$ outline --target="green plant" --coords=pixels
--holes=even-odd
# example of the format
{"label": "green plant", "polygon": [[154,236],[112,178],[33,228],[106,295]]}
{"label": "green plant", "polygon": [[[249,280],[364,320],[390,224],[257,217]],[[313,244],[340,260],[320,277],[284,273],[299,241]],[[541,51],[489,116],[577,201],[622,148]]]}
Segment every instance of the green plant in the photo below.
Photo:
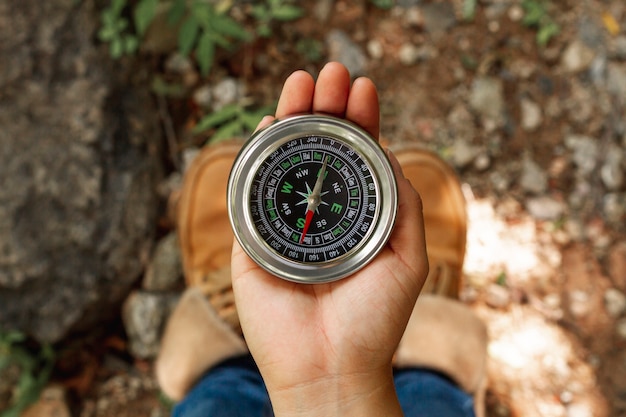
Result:
{"label": "green plant", "polygon": [[521,5],[525,13],[522,23],[529,27],[537,28],[536,41],[541,46],[546,46],[553,37],[559,34],[560,28],[550,15],[549,12],[549,3],[545,0],[524,0]]}
{"label": "green plant", "polygon": [[196,134],[212,130],[209,140],[213,143],[231,138],[245,135],[253,131],[261,120],[263,116],[274,113],[275,106],[268,106],[256,109],[248,109],[245,105],[238,103],[228,105],[217,111],[202,118],[194,128],[192,132]]}
{"label": "green plant", "polygon": [[55,360],[55,355],[51,345],[44,345],[37,349],[27,347],[26,338],[23,333],[15,331],[0,331],[0,374],[11,369],[17,369],[18,374],[17,383],[9,402],[8,408],[0,412],[0,417],[18,417],[24,409],[37,399],[41,390],[50,378]]}
{"label": "green plant", "polygon": [[297,41],[295,50],[303,57],[307,60],[311,62],[317,62],[322,58],[323,54],[324,47],[321,41],[311,38],[304,38]]}
{"label": "green plant", "polygon": [[[178,36],[178,49],[181,54],[188,55],[195,49],[195,58],[200,68],[201,72],[205,75],[209,73],[213,63],[215,53],[218,47],[225,49],[230,49],[234,40],[250,40],[250,35],[243,27],[227,14],[229,8],[225,7],[219,8],[210,3],[199,0],[194,0],[188,7],[185,0],[175,0],[170,9],[169,18],[170,23],[175,24],[182,20]],[[185,7],[189,8],[185,14]]]}
{"label": "green plant", "polygon": [[370,0],[371,3],[378,8],[386,10],[391,8],[394,4],[394,0]]}
{"label": "green plant", "polygon": [[254,5],[251,10],[251,14],[257,20],[257,34],[261,37],[269,37],[271,34],[271,25],[273,21],[289,21],[297,19],[303,15],[303,10],[298,6],[291,4],[290,0],[266,0],[266,3]]}
{"label": "green plant", "polygon": [[473,20],[475,16],[477,5],[477,0],[464,0],[462,7],[462,16],[464,20],[469,21]]}
{"label": "green plant", "polygon": [[97,35],[99,40],[109,44],[109,52],[112,58],[117,59],[124,55],[134,54],[138,48],[139,44],[139,40],[135,34],[131,32],[129,20],[123,14],[127,4],[126,0],[112,0],[109,6],[102,11],[101,16],[101,26]]}

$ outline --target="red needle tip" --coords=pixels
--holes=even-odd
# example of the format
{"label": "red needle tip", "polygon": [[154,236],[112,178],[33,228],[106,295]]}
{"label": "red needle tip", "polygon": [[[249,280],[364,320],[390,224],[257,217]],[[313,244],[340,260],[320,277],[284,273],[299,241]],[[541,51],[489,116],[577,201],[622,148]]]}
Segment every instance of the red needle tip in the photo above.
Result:
{"label": "red needle tip", "polygon": [[300,241],[300,244],[302,244],[304,240],[312,220],[314,212],[313,210],[308,210],[306,214],[305,223]]}

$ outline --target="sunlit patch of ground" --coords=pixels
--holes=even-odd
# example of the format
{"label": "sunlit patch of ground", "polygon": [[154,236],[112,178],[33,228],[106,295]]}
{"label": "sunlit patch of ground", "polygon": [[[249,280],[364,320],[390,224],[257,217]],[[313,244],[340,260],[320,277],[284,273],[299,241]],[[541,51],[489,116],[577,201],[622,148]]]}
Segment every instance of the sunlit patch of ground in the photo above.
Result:
{"label": "sunlit patch of ground", "polygon": [[[598,386],[594,367],[584,359],[585,351],[555,320],[560,314],[546,314],[547,309],[537,308],[538,304],[545,306],[544,300],[556,294],[552,291],[561,262],[560,249],[542,231],[541,227],[518,207],[494,207],[492,200],[478,200],[466,191],[469,221],[468,242],[465,269],[466,283],[463,297],[485,321],[490,332],[489,357],[489,390],[497,401],[489,407],[490,415],[536,417],[608,417],[608,407]],[[557,312],[560,308],[558,301],[552,305]],[[520,292],[526,295],[516,298],[515,294]],[[541,301],[533,304],[535,298]]]}

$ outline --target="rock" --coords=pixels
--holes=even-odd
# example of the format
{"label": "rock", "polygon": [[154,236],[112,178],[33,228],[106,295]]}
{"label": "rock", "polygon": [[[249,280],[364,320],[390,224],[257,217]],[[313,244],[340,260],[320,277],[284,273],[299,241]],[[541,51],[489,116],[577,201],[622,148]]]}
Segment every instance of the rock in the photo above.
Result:
{"label": "rock", "polygon": [[565,71],[573,73],[580,72],[588,69],[595,57],[595,52],[584,44],[581,40],[575,39],[566,48],[561,58],[561,65]]}
{"label": "rock", "polygon": [[64,0],[43,3],[27,0],[19,2],[0,2],[0,39],[9,40],[0,47],[0,92],[0,179],[0,328],[18,329],[41,342],[58,342],[72,330],[84,330],[112,317],[144,269],[143,262],[152,245],[158,205],[155,189],[161,175],[159,163],[160,123],[142,73],[128,61],[112,62],[106,49],[94,44],[100,16],[93,3]]}
{"label": "rock", "polygon": [[210,85],[202,85],[195,90],[192,95],[194,102],[200,107],[204,109],[210,109],[212,100],[212,89]]}
{"label": "rock", "polygon": [[19,417],[72,417],[66,400],[66,393],[63,387],[55,385],[47,385],[41,392],[37,401],[26,409]]}
{"label": "rock", "polygon": [[484,118],[489,119],[497,123],[501,123],[504,118],[504,98],[502,81],[496,78],[490,77],[477,77],[473,82],[469,101],[471,108]]}
{"label": "rock", "polygon": [[122,317],[125,330],[129,339],[129,350],[132,355],[138,358],[146,359],[155,357],[158,352],[161,335],[163,327],[173,308],[178,298],[178,295],[166,294],[159,294],[142,291],[135,291],[125,300],[122,310]]}
{"label": "rock", "polygon": [[225,77],[216,84],[211,89],[212,105],[213,111],[218,111],[228,105],[235,103],[245,96],[245,84],[237,79],[230,77]]}
{"label": "rock", "polygon": [[377,60],[383,58],[384,54],[384,49],[382,44],[380,41],[373,39],[374,40],[370,40],[367,44],[367,50],[371,58]]}
{"label": "rock", "polygon": [[609,64],[607,70],[607,82],[606,87],[608,91],[614,95],[622,100],[626,99],[626,65]]}
{"label": "rock", "polygon": [[619,337],[624,340],[626,340],[626,318],[623,319],[619,320],[618,320],[616,324],[616,332]]}
{"label": "rock", "polygon": [[619,226],[624,226],[624,219],[626,216],[626,193],[607,193],[603,198],[603,209],[604,215],[607,221],[612,224]]}
{"label": "rock", "polygon": [[452,162],[455,167],[460,168],[464,168],[471,164],[479,153],[480,149],[467,143],[466,141],[462,140],[457,140],[453,147],[452,158]]}
{"label": "rock", "polygon": [[143,282],[143,289],[150,291],[165,291],[174,290],[182,282],[181,278],[183,274],[180,250],[178,238],[176,232],[172,232],[159,241],[155,249],[153,257],[147,269]]}
{"label": "rock", "polygon": [[534,131],[541,126],[543,119],[542,112],[540,106],[532,100],[525,98],[523,98],[520,103],[521,117],[521,127],[526,131],[530,132]]}
{"label": "rock", "polygon": [[334,0],[320,0],[315,2],[314,15],[318,21],[322,23],[326,22],[329,18],[334,6]]}
{"label": "rock", "polygon": [[626,60],[626,35],[620,35],[615,38],[613,42],[612,55],[611,57],[617,59],[622,60]]}
{"label": "rock", "polygon": [[579,135],[570,135],[565,138],[565,146],[573,152],[572,158],[577,167],[577,172],[579,176],[584,178],[593,173],[597,165],[598,153],[598,148],[596,140],[590,137]]}
{"label": "rock", "polygon": [[419,46],[419,47],[410,43],[404,43],[400,48],[398,57],[401,63],[405,65],[412,65],[422,61],[424,61],[435,58],[438,54],[437,50],[431,46],[427,45]]}
{"label": "rock", "polygon": [[604,184],[608,190],[613,191],[619,190],[624,183],[624,162],[623,164],[624,157],[621,148],[615,144],[608,147],[605,160],[600,170],[600,176]]}
{"label": "rock", "polygon": [[428,3],[423,5],[421,9],[423,14],[424,24],[426,31],[436,35],[447,31],[456,25],[456,17],[453,4],[449,2],[438,2],[436,3]]}
{"label": "rock", "polygon": [[192,62],[190,58],[181,54],[177,52],[169,55],[165,63],[165,67],[166,71],[172,73],[181,75],[195,70]]}
{"label": "rock", "polygon": [[510,304],[511,300],[511,295],[508,289],[501,285],[496,284],[492,284],[488,286],[485,300],[486,304],[493,308],[502,309],[506,308]]}
{"label": "rock", "polygon": [[622,292],[626,292],[626,240],[612,246],[609,256],[609,273],[612,280]]}
{"label": "rock", "polygon": [[535,194],[539,194],[544,193],[547,189],[547,173],[529,157],[524,157],[522,165],[522,171],[520,181],[520,185],[524,191]]}
{"label": "rock", "polygon": [[605,307],[608,313],[611,317],[616,318],[622,315],[626,310],[626,295],[620,291],[614,288],[610,288],[605,291],[604,296],[604,301]]}
{"label": "rock", "polygon": [[361,47],[351,40],[349,36],[344,32],[340,30],[331,30],[326,37],[326,42],[328,47],[329,57],[329,61],[338,61],[345,65],[353,78],[364,74],[367,66],[367,58]]}
{"label": "rock", "polygon": [[530,198],[526,200],[526,207],[530,214],[535,218],[541,220],[555,221],[561,218],[565,211],[565,204],[547,196],[541,196],[539,197]]}
{"label": "rock", "polygon": [[581,318],[588,315],[591,311],[591,300],[589,294],[581,290],[574,290],[569,292],[569,308],[571,313],[577,318]]}

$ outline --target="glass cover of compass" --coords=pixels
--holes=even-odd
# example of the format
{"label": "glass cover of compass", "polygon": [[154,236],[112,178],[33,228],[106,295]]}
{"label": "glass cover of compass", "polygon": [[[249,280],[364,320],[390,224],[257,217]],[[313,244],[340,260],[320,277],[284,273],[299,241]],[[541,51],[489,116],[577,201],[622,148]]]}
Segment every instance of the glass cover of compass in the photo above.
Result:
{"label": "glass cover of compass", "polygon": [[319,283],[332,281],[349,276],[370,262],[384,247],[392,231],[397,211],[397,188],[393,171],[386,154],[375,139],[357,125],[334,117],[314,114],[294,116],[276,121],[268,127],[255,133],[244,145],[235,161],[230,175],[227,194],[229,215],[235,236],[246,253],[263,268],[280,278],[301,283]]}

